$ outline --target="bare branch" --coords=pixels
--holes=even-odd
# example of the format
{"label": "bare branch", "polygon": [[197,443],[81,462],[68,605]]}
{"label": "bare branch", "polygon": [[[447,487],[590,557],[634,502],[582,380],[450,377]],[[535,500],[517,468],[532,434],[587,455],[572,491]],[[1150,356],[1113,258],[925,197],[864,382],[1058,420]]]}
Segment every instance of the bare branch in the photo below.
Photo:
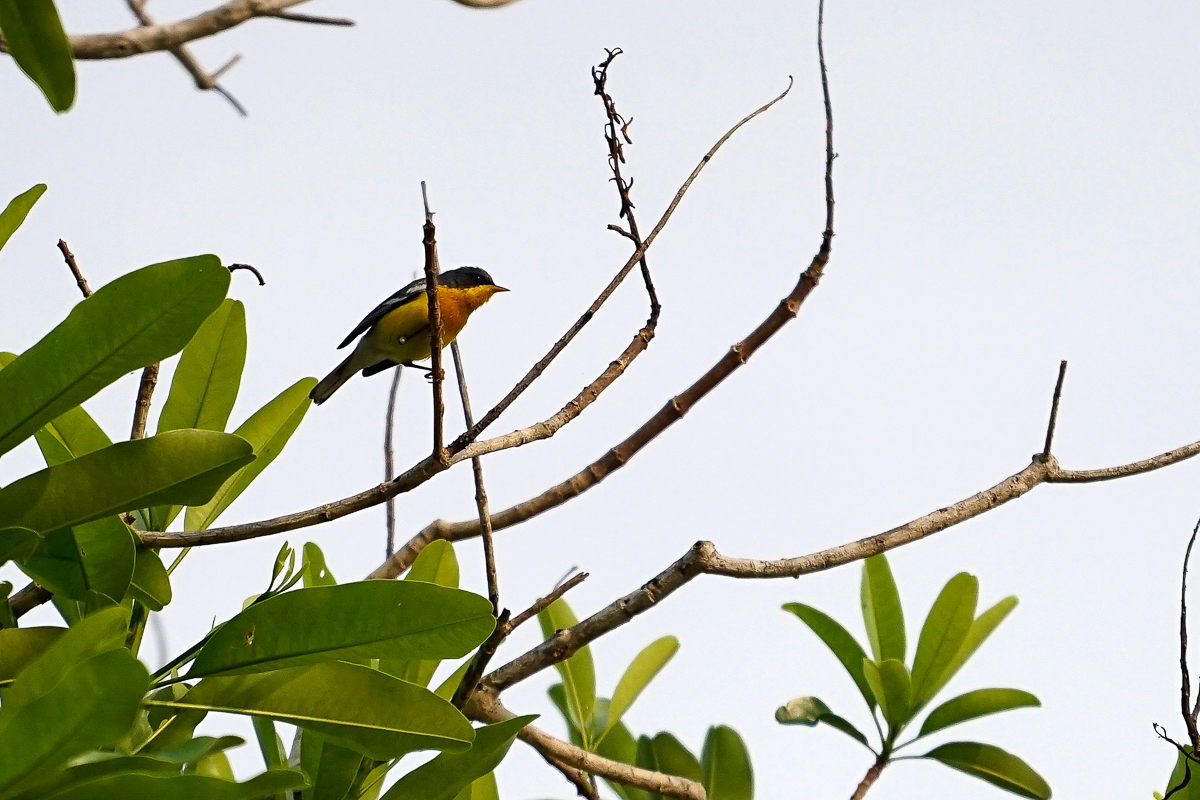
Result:
{"label": "bare branch", "polygon": [[324,25],[347,27],[351,27],[355,25],[354,21],[346,18],[322,16],[305,14],[287,11],[279,11],[269,15],[276,18],[296,22]]}
{"label": "bare branch", "polygon": [[1052,400],[1052,407],[1047,429],[1046,439],[1042,456],[1043,460],[1050,459],[1051,451],[1063,386],[1068,362],[1062,359]]}
{"label": "bare branch", "polygon": [[[472,462],[476,502],[484,550],[486,579],[488,590],[488,596],[493,608],[493,616],[501,616],[500,602],[491,523],[481,461],[480,457],[474,457]],[[473,424],[473,420],[465,374],[458,342],[456,340],[450,345],[456,373],[458,386],[466,427],[470,428]]]}
{"label": "bare branch", "polygon": [[426,218],[423,228],[423,245],[425,252],[425,276],[431,351],[431,376],[433,400],[433,439],[432,458],[440,462],[445,461],[445,454],[443,430],[444,417],[443,385],[445,374],[442,365],[443,328],[440,307],[438,301],[438,283],[439,269],[433,213],[429,208],[425,182],[421,181],[421,186]]}
{"label": "bare branch", "polygon": [[517,0],[453,0],[461,5],[473,8],[488,9],[498,8],[515,2]]}
{"label": "bare branch", "polygon": [[1050,483],[1089,483],[1123,478],[1156,470],[1188,459],[1200,453],[1200,440],[1179,448],[1136,462],[1116,467],[1088,470],[1065,470],[1057,468],[1045,479]]}
{"label": "bare branch", "polygon": [[[166,48],[192,77],[197,89],[204,91],[212,90],[223,96],[242,117],[247,116],[246,110],[231,93],[217,84],[218,78],[238,62],[242,56],[236,55],[215,73],[208,74],[183,43]],[[126,0],[128,6],[143,28],[155,27],[154,22],[145,11],[146,0]]]}
{"label": "bare branch", "polygon": [[851,796],[850,800],[861,800],[866,794],[871,787],[878,779],[887,763],[887,759],[880,755],[869,769]]}
{"label": "bare branch", "polygon": [[[385,470],[384,481],[389,482],[394,476],[394,451],[393,446],[394,424],[394,415],[399,385],[403,369],[397,365],[394,370],[385,419],[384,454]],[[385,546],[386,558],[390,559],[394,553],[395,531],[395,498],[391,497],[386,500],[386,542]]]}
{"label": "bare branch", "polygon": [[[585,409],[604,388],[622,374],[630,358],[645,347],[644,328],[635,338],[633,343],[591,384],[554,417],[536,426],[493,440],[470,444],[475,434],[497,417],[528,387],[577,333],[644,255],[702,169],[717,151],[739,128],[786,96],[789,89],[739,122],[714,145],[685,181],[651,233],[589,309],[504,399],[473,427],[448,446],[444,458],[426,457],[392,480],[347,498],[304,511],[266,520],[204,531],[170,533],[158,532],[139,532],[147,546],[166,547],[184,547],[248,539],[325,523],[379,504],[394,496],[410,491],[462,460],[550,436]],[[828,258],[828,247],[823,247],[823,265]],[[795,315],[794,309],[785,316],[785,321]],[[827,200],[832,213],[831,195]]]}
{"label": "bare branch", "polygon": [[589,577],[589,572],[580,572],[558,585],[547,595],[537,601],[527,609],[519,614],[510,621],[507,627],[510,632],[522,624],[540,613],[571,589],[581,583]]}
{"label": "bare branch", "polygon": [[64,240],[60,239],[57,246],[62,253],[66,263],[76,280],[78,286],[85,299],[91,295],[92,291],[78,268],[75,257]]}
{"label": "bare branch", "polygon": [[51,592],[35,582],[31,582],[11,597],[9,601],[14,617],[19,618],[26,613],[50,600],[53,596]]}
{"label": "bare branch", "polygon": [[135,409],[131,432],[130,439],[139,439],[144,436],[152,395],[156,385],[160,366],[157,361],[143,369],[135,405]]}
{"label": "bare branch", "polygon": [[[545,756],[592,774],[626,785],[682,800],[705,800],[705,789],[696,782],[680,777],[652,771],[604,758],[562,741],[528,724],[517,736]],[[488,723],[495,723],[510,719],[515,716],[503,706],[495,694],[486,692],[476,692],[464,712],[471,718]]]}
{"label": "bare branch", "polygon": [[1200,751],[1200,731],[1197,727],[1197,718],[1192,708],[1190,697],[1191,690],[1187,656],[1187,574],[1191,553],[1200,529],[1200,520],[1198,520],[1187,545],[1182,571],[1181,586],[1180,619],[1180,659],[1181,681],[1181,699],[1182,713],[1194,753]]}

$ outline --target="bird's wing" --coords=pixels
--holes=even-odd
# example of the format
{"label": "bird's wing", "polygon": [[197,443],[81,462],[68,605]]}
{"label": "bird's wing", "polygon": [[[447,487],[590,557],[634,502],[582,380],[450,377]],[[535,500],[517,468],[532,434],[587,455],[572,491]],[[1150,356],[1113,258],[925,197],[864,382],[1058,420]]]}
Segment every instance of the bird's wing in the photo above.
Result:
{"label": "bird's wing", "polygon": [[353,330],[338,347],[338,350],[344,348],[365,332],[389,312],[413,301],[424,294],[426,285],[424,277],[411,282],[389,297],[368,314]]}

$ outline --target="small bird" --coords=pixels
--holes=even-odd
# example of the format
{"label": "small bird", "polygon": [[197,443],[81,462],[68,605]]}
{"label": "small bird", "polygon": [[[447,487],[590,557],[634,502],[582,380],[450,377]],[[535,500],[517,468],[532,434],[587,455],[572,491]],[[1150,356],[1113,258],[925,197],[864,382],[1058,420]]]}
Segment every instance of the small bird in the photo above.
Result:
{"label": "small bird", "polygon": [[[309,396],[316,404],[320,405],[358,371],[367,377],[399,365],[425,369],[413,363],[431,357],[431,344],[425,278],[420,278],[409,283],[378,306],[363,319],[337,348],[342,349],[365,332],[350,356],[314,387]],[[452,342],[464,327],[471,313],[488,301],[495,293],[509,291],[497,285],[485,270],[470,265],[443,272],[438,277],[438,303],[441,319],[443,347]]]}

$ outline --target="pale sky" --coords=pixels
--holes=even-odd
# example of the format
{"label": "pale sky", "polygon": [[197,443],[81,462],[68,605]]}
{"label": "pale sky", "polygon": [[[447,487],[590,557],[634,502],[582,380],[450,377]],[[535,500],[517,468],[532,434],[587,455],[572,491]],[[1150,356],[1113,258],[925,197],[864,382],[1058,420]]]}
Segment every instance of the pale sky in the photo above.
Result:
{"label": "pale sky", "polygon": [[[268,285],[235,274],[231,294],[247,303],[250,355],[233,425],[301,376],[322,376],[339,361],[335,346],[369,309],[421,269],[419,180],[428,180],[444,266],[478,264],[510,289],[477,314],[461,339],[477,410],[499,398],[584,309],[629,254],[628,242],[604,228],[618,217],[588,68],[620,45],[609,86],[636,142],[627,152],[641,228],[648,230],[698,159],[729,126],[797,79],[791,96],[732,138],[696,183],[649,256],[664,308],[657,338],[623,379],[554,439],[484,460],[493,509],[508,507],[571,475],[627,435],[769,313],[814,254],[822,224],[823,119],[815,54],[815,2],[520,2],[496,11],[473,11],[444,0],[384,4],[320,0],[300,10],[356,19],[350,30],[259,19],[193,48],[210,69],[237,52],[245,56],[223,82],[251,112],[242,120],[216,95],[198,93],[168,54],[81,65],[77,106],[59,118],[11,64],[0,64],[0,193],[4,200],[42,181],[50,189],[0,257],[0,349],[23,351],[79,301],[54,242],[67,239],[93,288],[148,263],[206,252],[259,267]],[[791,557],[882,531],[998,483],[1041,449],[1058,360],[1070,359],[1055,452],[1068,469],[1120,465],[1200,439],[1200,274],[1199,7],[1164,2],[829,3],[825,37],[836,123],[837,238],[825,279],[795,320],[746,366],[620,471],[581,498],[497,537],[502,603],[519,611],[575,565],[592,575],[568,597],[581,618],[641,585],[702,538],[734,556]],[[1111,484],[1041,487],[1015,503],[890,555],[914,638],[936,592],[958,570],[979,576],[982,605],[1016,593],[1022,603],[942,696],[995,685],[1032,691],[1044,705],[952,728],[943,738],[991,742],[1027,759],[1061,798],[1146,798],[1164,788],[1174,755],[1150,730],[1153,721],[1184,737],[1178,710],[1178,577],[1185,542],[1200,511],[1200,460]],[[870,764],[869,754],[837,732],[779,727],[773,709],[794,696],[814,694],[864,729],[872,726],[855,687],[829,652],[780,604],[799,600],[823,609],[861,636],[857,564],[795,581],[755,582],[703,577],[592,647],[604,695],[640,647],[671,632],[682,650],[625,718],[635,734],[671,730],[697,753],[708,725],[731,724],[748,741],[760,800],[848,797]],[[338,499],[379,483],[387,377],[354,380],[308,417],[284,453],[222,519],[223,524],[267,518]],[[360,579],[383,558],[382,506],[317,528],[193,552],[174,575],[175,599],[163,615],[174,654],[264,586],[279,545],[319,542],[339,580]],[[498,433],[548,417],[619,353],[647,313],[634,279],[493,430]],[[886,771],[869,798],[1001,798],[1002,791],[933,763],[904,761]],[[465,464],[398,501],[401,539],[437,518],[474,516],[470,469]],[[571,787],[519,742],[498,772],[504,800],[572,796]],[[429,437],[428,390],[410,374],[402,387],[399,463],[423,456]],[[507,707],[565,735],[544,691],[557,678],[548,670],[504,694]],[[130,27],[123,3],[61,2],[68,30],[86,32]],[[115,439],[127,432],[137,377],[129,376],[86,405]],[[465,588],[484,591],[479,542],[459,544]],[[0,464],[0,484],[41,466],[28,444]],[[203,9],[202,3],[155,0],[148,10],[164,22]],[[537,641],[532,623],[500,651],[498,665]],[[240,775],[262,768],[251,743],[234,754]],[[248,723],[212,717],[204,730],[250,732]],[[49,606],[28,617],[31,625],[58,622]]]}

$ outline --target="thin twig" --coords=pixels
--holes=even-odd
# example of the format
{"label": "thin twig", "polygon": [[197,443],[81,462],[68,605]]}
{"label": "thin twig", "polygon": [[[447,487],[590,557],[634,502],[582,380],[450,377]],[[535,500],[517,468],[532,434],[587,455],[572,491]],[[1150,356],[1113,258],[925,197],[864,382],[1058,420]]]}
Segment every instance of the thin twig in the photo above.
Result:
{"label": "thin twig", "polygon": [[[163,48],[170,52],[192,77],[197,88],[203,91],[212,90],[223,96],[242,117],[248,116],[246,110],[233,95],[217,83],[218,78],[240,60],[241,56],[236,55],[215,73],[209,74],[185,46],[181,43],[176,45]],[[146,0],[126,0],[128,6],[143,28],[157,27],[145,10]]]}
{"label": "thin twig", "polygon": [[444,418],[443,385],[445,375],[442,366],[442,355],[443,335],[441,311],[438,301],[438,282],[439,268],[436,244],[436,232],[427,197],[426,184],[423,180],[421,186],[425,210],[425,222],[423,228],[423,245],[425,253],[425,273],[431,355],[431,376],[433,400],[433,439],[432,458],[439,462],[446,461],[443,430]]}
{"label": "thin twig", "polygon": [[243,270],[250,271],[257,279],[260,286],[265,286],[266,281],[258,269],[251,265],[240,263],[228,265],[227,268],[231,273],[238,270]]}
{"label": "thin twig", "polygon": [[534,617],[572,588],[587,579],[589,573],[579,573],[569,580],[558,585],[547,596],[540,598],[527,609],[511,619],[507,608],[498,615],[496,627],[478,650],[464,674],[451,700],[452,704],[461,709],[465,704],[476,687],[486,668],[500,646],[515,629],[525,622]]}
{"label": "thin twig", "polygon": [[131,430],[130,439],[139,439],[144,436],[152,397],[157,381],[160,366],[158,362],[149,365],[143,369],[136,400],[134,416]]}
{"label": "thin twig", "polygon": [[887,760],[881,754],[869,769],[851,796],[850,800],[860,800],[865,796],[867,792],[880,776],[884,768],[887,764]]}
{"label": "thin twig", "polygon": [[355,25],[354,21],[346,18],[322,16],[305,14],[283,10],[269,14],[273,17],[290,21],[314,24],[347,27],[351,27]]}
{"label": "thin twig", "polygon": [[1192,778],[1191,769],[1191,763],[1200,763],[1200,757],[1194,750],[1190,750],[1169,736],[1165,728],[1157,723],[1152,723],[1152,728],[1160,738],[1174,746],[1183,758],[1185,773],[1180,784],[1169,789],[1163,796],[1163,800],[1167,800],[1173,795],[1186,787]]}
{"label": "thin twig", "polygon": [[1200,520],[1198,520],[1187,545],[1182,571],[1181,586],[1180,635],[1180,665],[1182,682],[1181,689],[1181,699],[1182,713],[1191,743],[1194,751],[1200,752],[1200,731],[1197,727],[1197,719],[1192,708],[1190,697],[1191,690],[1187,656],[1187,572],[1193,546],[1200,531]]}
{"label": "thin twig", "polygon": [[1060,366],[1052,400],[1052,406],[1046,434],[1045,445],[1042,454],[1043,460],[1048,460],[1051,455],[1051,451],[1064,381],[1068,362],[1062,359]]}
{"label": "thin twig", "polygon": [[[474,457],[472,461],[476,503],[482,536],[485,561],[486,582],[488,589],[488,596],[493,608],[493,615],[499,617],[501,613],[497,574],[490,516],[481,461],[480,457]],[[473,424],[473,418],[466,379],[458,341],[456,340],[450,344],[466,427],[470,428]]]}
{"label": "thin twig", "polygon": [[[385,420],[384,449],[384,479],[385,483],[392,480],[395,474],[393,441],[394,433],[394,415],[399,385],[401,380],[402,368],[398,366],[394,368],[394,375],[390,390]],[[389,497],[386,503],[386,542],[385,546],[386,558],[391,558],[394,553],[395,529],[395,497]]]}
{"label": "thin twig", "polygon": [[92,291],[78,268],[75,257],[64,240],[60,239],[57,245],[59,250],[62,252],[65,262],[75,278],[78,286],[85,299],[91,295]]}
{"label": "thin twig", "polygon": [[561,773],[575,788],[578,796],[594,800],[601,800],[597,790],[588,779],[585,773],[558,760],[540,751],[535,750],[549,765]]}

